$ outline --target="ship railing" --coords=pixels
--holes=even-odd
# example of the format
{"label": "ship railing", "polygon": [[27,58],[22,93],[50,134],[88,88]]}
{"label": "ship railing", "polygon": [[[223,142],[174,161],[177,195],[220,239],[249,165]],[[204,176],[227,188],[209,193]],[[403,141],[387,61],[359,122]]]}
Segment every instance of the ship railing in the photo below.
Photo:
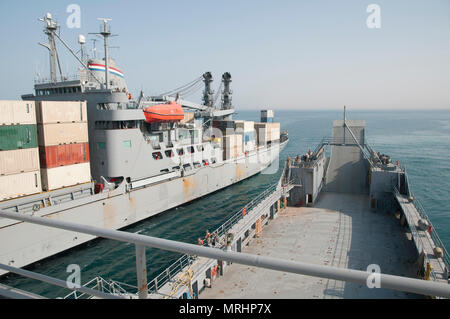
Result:
{"label": "ship railing", "polygon": [[[425,210],[419,200],[414,198],[413,203],[419,214],[421,218],[425,219],[431,227],[432,229],[430,236],[434,246],[439,247],[443,250],[443,255],[442,259],[444,263],[446,269],[448,272],[450,263],[449,262],[449,255],[445,247],[433,226]],[[409,227],[413,238],[416,238],[416,245],[419,252],[425,252],[425,247],[422,236],[414,225],[411,225],[414,227]],[[437,280],[437,276],[435,270],[431,270],[431,276],[433,280]],[[425,265],[430,262],[430,260],[425,253],[424,260]],[[394,193],[397,195],[402,195],[397,188],[398,187],[394,187]],[[406,208],[410,214],[415,213],[410,211],[406,205]]]}
{"label": "ship railing", "polygon": [[230,217],[227,221],[214,231],[211,234],[212,236],[217,235],[219,238],[227,233],[229,229],[230,229],[242,219],[245,215],[245,213],[250,211],[256,207],[262,201],[272,193],[275,191],[278,186],[278,183],[271,186],[264,191],[246,205],[241,209]]}
{"label": "ship railing", "polygon": [[431,222],[420,200],[414,197],[413,201],[421,217],[427,220],[427,221],[432,228],[431,234],[430,234],[435,246],[440,247],[443,251],[443,256],[442,258],[444,262],[447,269],[450,270],[450,256],[438,234]]}
{"label": "ship railing", "polygon": [[[136,252],[136,273],[139,290],[138,298],[148,298],[146,274],[146,265],[145,248],[154,248],[204,257],[210,259],[235,263],[302,275],[353,282],[363,285],[374,279],[372,272],[334,267],[282,259],[239,252],[230,251],[170,240],[122,231],[108,229],[41,217],[28,216],[23,214],[4,212],[0,211],[0,217],[8,218],[38,225],[86,234],[134,244]],[[376,274],[382,288],[404,291],[429,296],[438,296],[450,298],[450,287],[448,283],[442,283],[385,274]],[[101,298],[127,298],[123,296],[104,293],[84,287],[69,287],[66,281],[0,263],[0,269],[15,273],[26,277],[39,280],[70,289],[85,292],[92,292],[92,294]]]}
{"label": "ship railing", "polygon": [[[406,167],[402,168],[405,176],[407,195],[412,198],[414,205],[419,213],[422,219],[425,219],[430,226],[432,230],[430,234],[433,241],[434,245],[441,248],[443,252],[443,256],[442,259],[448,271],[450,271],[450,256],[432,223],[426,211],[421,202],[414,194],[412,190],[412,184],[406,172]],[[397,193],[399,191],[396,189]]]}
{"label": "ship railing", "polygon": [[158,294],[158,288],[163,286],[175,278],[177,274],[178,274],[188,267],[192,265],[197,258],[196,256],[192,256],[188,254],[184,254],[167,268],[148,283],[147,287],[149,293],[153,293]]}
{"label": "ship railing", "polygon": [[[113,295],[126,296],[130,294],[122,287],[128,284],[121,283],[111,280],[106,280],[99,276],[97,276],[83,285],[84,287],[100,291],[109,294]],[[62,299],[91,299],[94,297],[87,293],[77,291],[73,291]],[[137,291],[137,287],[136,288]]]}
{"label": "ship railing", "polygon": [[[149,293],[158,293],[158,287],[161,287],[175,278],[177,274],[178,274],[191,265],[198,257],[186,254],[178,259],[165,270],[148,283],[148,289]],[[276,190],[278,185],[275,184],[267,188],[267,189],[234,214],[218,228],[211,232],[211,238],[220,238],[226,235],[229,230],[235,225],[245,216],[244,212],[250,212],[254,208],[262,201],[269,196]]]}
{"label": "ship railing", "polygon": [[408,196],[412,196],[414,205],[417,209],[421,217],[426,220],[431,227],[432,230],[430,235],[435,245],[443,250],[443,256],[442,258],[447,269],[447,271],[450,271],[450,256],[438,234],[431,222],[431,221],[426,211],[421,202],[414,194],[412,189],[413,187],[408,175],[406,171],[405,165],[402,169],[404,173],[406,183],[406,187],[408,194]]}
{"label": "ship railing", "polygon": [[[75,81],[82,79],[80,78],[82,77],[78,74],[74,74],[70,75],[66,75],[56,81],[58,82]],[[35,84],[49,84],[54,82],[49,78],[36,78],[34,81]]]}
{"label": "ship railing", "polygon": [[[374,153],[373,149],[370,145],[366,139],[362,145],[355,140],[349,143],[349,138],[339,137],[323,137],[321,141],[317,145],[312,154],[313,158],[317,155],[322,148],[326,146],[357,146],[359,147],[364,158],[368,161],[371,166],[377,166],[376,162],[372,155]],[[319,158],[315,158],[312,162],[312,166]]]}

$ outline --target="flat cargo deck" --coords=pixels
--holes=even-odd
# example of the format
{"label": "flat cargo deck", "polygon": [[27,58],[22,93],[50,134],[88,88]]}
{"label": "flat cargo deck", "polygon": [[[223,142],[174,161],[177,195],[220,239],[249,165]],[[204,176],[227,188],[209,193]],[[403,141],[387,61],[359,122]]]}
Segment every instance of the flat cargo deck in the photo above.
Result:
{"label": "flat cargo deck", "polygon": [[[315,207],[289,207],[281,212],[277,218],[265,227],[259,238],[255,238],[249,246],[243,248],[243,252],[291,260],[366,271],[369,264],[379,264],[382,273],[416,278],[417,268],[416,261],[418,257],[410,234],[405,231],[393,214],[374,212],[369,209],[369,196],[362,194],[325,193],[321,194]],[[235,299],[246,298],[419,298],[423,296],[386,289],[369,288],[364,285],[282,272],[236,264],[226,268],[224,276],[215,281],[212,288],[207,288],[200,294],[199,298],[231,298]]]}

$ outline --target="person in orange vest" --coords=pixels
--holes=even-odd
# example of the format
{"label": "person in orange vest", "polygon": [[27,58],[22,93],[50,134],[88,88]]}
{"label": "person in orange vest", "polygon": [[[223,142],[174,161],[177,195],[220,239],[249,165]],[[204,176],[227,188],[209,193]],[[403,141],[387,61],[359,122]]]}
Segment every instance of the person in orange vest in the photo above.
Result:
{"label": "person in orange vest", "polygon": [[209,230],[206,230],[205,239],[206,242],[209,247],[211,244],[211,233],[210,235]]}
{"label": "person in orange vest", "polygon": [[204,244],[202,239],[200,238],[198,238],[198,245],[203,246],[203,244]]}

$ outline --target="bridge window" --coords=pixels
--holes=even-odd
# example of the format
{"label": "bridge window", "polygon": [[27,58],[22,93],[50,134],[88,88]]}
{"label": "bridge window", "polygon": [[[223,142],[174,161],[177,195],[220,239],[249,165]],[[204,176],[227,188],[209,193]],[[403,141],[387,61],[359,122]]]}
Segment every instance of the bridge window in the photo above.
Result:
{"label": "bridge window", "polygon": [[192,168],[190,164],[184,164],[183,167],[185,171],[190,171]]}
{"label": "bridge window", "polygon": [[162,152],[154,152],[152,155],[155,160],[159,160],[163,159],[163,157],[161,153]]}
{"label": "bridge window", "polygon": [[166,150],[165,153],[166,156],[169,157],[173,157],[174,155],[174,154],[173,150],[169,149],[171,150]]}
{"label": "bridge window", "polygon": [[177,148],[177,152],[179,156],[183,156],[184,154],[184,149],[183,148],[179,148],[178,150]]}
{"label": "bridge window", "polygon": [[195,150],[193,146],[189,146],[188,148],[187,146],[187,151],[190,155],[191,154],[195,152]]}

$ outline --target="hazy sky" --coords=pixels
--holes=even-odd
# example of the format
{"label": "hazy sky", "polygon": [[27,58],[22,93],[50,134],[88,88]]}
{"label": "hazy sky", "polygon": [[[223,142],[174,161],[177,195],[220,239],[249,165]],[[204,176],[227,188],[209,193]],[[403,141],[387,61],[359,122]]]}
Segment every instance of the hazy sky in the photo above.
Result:
{"label": "hazy sky", "polygon": [[[99,32],[99,17],[111,18],[112,32],[120,35],[111,40],[111,53],[125,75],[130,92],[137,94],[142,87],[147,95],[156,94],[182,85],[210,70],[214,77],[214,88],[218,87],[222,73],[229,71],[232,75],[233,104],[239,109],[325,109],[342,108],[343,104],[353,109],[450,108],[450,0],[413,1],[409,0],[383,1],[299,1],[230,0],[152,1],[58,1],[0,0],[1,75],[0,82],[0,99],[19,99],[21,94],[33,93],[33,81],[38,71],[43,76],[49,76],[48,52],[36,43],[47,41],[38,18],[49,12],[60,22],[62,36],[74,49],[78,50],[77,37],[81,32],[91,39],[87,32]],[[81,9],[81,28],[68,28],[66,21],[70,14],[66,12],[68,4],[78,4]],[[365,11],[370,4],[379,4],[381,28],[367,28],[366,20],[372,14]],[[74,73],[78,64],[59,45],[64,73]],[[200,102],[200,92],[189,99]],[[99,55],[103,54],[100,40],[97,45]],[[89,50],[92,43],[88,40]]]}

